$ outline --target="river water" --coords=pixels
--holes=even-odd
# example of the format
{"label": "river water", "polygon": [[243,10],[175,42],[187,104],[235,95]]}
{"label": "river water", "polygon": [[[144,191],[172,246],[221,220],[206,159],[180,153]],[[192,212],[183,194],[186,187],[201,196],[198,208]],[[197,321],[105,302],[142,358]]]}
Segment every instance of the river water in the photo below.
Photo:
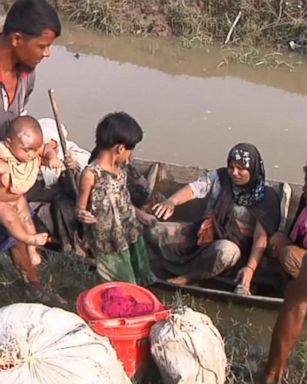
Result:
{"label": "river water", "polygon": [[[259,67],[255,69],[240,64],[219,65],[223,60],[223,51],[213,48],[209,51],[202,49],[183,49],[174,42],[157,39],[129,38],[107,38],[94,33],[67,26],[53,50],[51,58],[42,62],[37,69],[37,84],[28,110],[37,117],[52,116],[46,90],[51,87],[55,89],[61,112],[61,116],[72,138],[88,149],[93,147],[95,126],[100,118],[108,112],[123,110],[131,114],[139,121],[145,132],[144,140],[137,149],[136,154],[141,157],[163,161],[213,168],[224,164],[228,148],[241,141],[256,143],[263,156],[268,176],[275,179],[300,182],[302,178],[302,167],[307,161],[307,65],[301,65],[291,72],[285,68],[277,70]],[[74,55],[77,51],[80,55],[78,60]]]}
{"label": "river water", "polygon": [[[219,65],[223,60],[223,52],[212,47],[210,51],[197,49],[189,50],[179,47],[175,42],[157,39],[130,38],[126,37],[113,39],[101,36],[92,32],[66,27],[63,34],[53,49],[51,58],[38,65],[36,87],[29,106],[29,112],[38,117],[52,116],[46,89],[54,87],[59,104],[62,119],[70,133],[69,137],[88,149],[93,148],[95,127],[98,120],[108,112],[123,110],[129,113],[137,119],[145,131],[145,138],[136,151],[137,156],[157,160],[212,168],[224,165],[227,152],[232,145],[242,141],[255,143],[263,155],[268,177],[293,182],[300,182],[302,178],[302,167],[307,161],[307,67],[305,63],[291,72],[286,69],[253,68],[240,64]],[[223,319],[233,318],[244,323],[248,320],[261,336],[262,343],[267,346],[270,339],[269,335],[276,318],[276,312],[244,309],[240,307],[207,303],[208,313],[214,317],[219,310]],[[75,53],[81,55],[77,59]]]}

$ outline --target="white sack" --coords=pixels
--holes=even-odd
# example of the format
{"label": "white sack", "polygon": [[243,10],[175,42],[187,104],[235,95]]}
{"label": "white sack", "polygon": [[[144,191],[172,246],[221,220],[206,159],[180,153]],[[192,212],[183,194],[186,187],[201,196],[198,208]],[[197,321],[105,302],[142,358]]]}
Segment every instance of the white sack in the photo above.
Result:
{"label": "white sack", "polygon": [[152,326],[150,334],[151,349],[151,353],[160,371],[164,384],[224,384],[225,380],[225,373],[227,362],[224,347],[224,343],[219,332],[212,323],[209,317],[203,314],[196,312],[189,308],[185,308],[178,313],[173,313],[169,319],[159,322]]}
{"label": "white sack", "polygon": [[[116,353],[107,338],[96,335],[79,316],[58,308],[52,308],[39,304],[14,304],[0,309],[0,383],[11,384],[116,384],[131,384],[120,363],[117,358]],[[15,364],[13,368],[2,370],[4,359]]]}

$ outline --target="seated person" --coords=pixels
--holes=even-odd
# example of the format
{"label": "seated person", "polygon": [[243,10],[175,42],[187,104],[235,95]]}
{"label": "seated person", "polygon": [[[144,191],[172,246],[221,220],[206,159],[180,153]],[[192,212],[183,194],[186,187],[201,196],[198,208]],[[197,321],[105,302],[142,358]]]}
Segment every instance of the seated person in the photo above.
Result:
{"label": "seated person", "polygon": [[151,284],[154,278],[150,270],[147,250],[142,234],[142,227],[137,218],[127,187],[127,174],[125,166],[129,161],[131,154],[137,143],[141,141],[143,135],[142,130],[136,121],[126,113],[120,112],[108,114],[98,125],[96,131],[96,144],[95,153],[90,164],[83,170],[80,181],[80,188],[76,210],[77,218],[84,223],[84,241],[88,243],[91,253],[95,256],[97,263],[97,270],[104,282],[123,281],[145,285]]}
{"label": "seated person", "polygon": [[[41,128],[37,120],[30,116],[24,116],[13,119],[8,128],[6,137],[4,141],[0,143],[0,205],[1,211],[0,222],[3,226],[1,236],[1,251],[7,249],[7,239],[10,233],[19,243],[24,245],[23,252],[19,255],[18,259],[27,258],[26,264],[30,264],[33,268],[41,262],[41,258],[34,245],[44,245],[48,239],[48,233],[43,233],[37,234],[35,227],[32,221],[30,211],[24,195],[33,185],[36,181],[40,165],[44,164],[52,168],[62,167],[62,163],[57,159],[57,155],[55,149],[51,149],[50,145],[44,146]],[[19,261],[14,258],[15,264]],[[26,265],[23,259],[21,264]],[[9,233],[5,233],[5,228]]]}
{"label": "seated person", "polygon": [[289,237],[287,234],[280,232],[276,232],[271,238],[269,244],[269,256],[277,260],[284,271],[293,278],[296,278],[299,274],[301,268],[303,257],[305,256],[307,248],[307,170],[307,165],[304,168],[304,181],[303,192],[300,199],[298,207],[290,232]]}
{"label": "seated person", "polygon": [[221,274],[226,271],[235,268],[237,272],[236,280],[240,283],[237,288],[241,293],[250,294],[251,281],[267,247],[268,237],[277,230],[280,219],[280,206],[278,196],[272,188],[265,186],[265,173],[262,159],[256,147],[250,144],[238,144],[230,150],[227,160],[227,167],[208,172],[196,181],[187,185],[163,202],[152,207],[157,218],[166,220],[174,214],[175,207],[196,198],[208,198],[203,222],[190,224],[176,223],[159,223],[153,228],[147,231],[147,239],[153,248],[154,254],[158,259],[157,261],[167,272],[179,276],[168,280],[173,283],[186,284],[190,281],[208,279]]}

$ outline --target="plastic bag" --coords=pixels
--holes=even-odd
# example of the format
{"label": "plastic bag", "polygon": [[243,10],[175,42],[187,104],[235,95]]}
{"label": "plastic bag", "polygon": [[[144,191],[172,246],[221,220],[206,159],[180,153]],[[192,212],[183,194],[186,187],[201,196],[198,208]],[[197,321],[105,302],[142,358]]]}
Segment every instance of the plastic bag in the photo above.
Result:
{"label": "plastic bag", "polygon": [[0,309],[0,383],[11,384],[68,384],[131,384],[108,339],[95,334],[79,316],[58,308],[52,308],[39,304],[14,304]]}
{"label": "plastic bag", "polygon": [[151,347],[151,353],[160,371],[164,384],[224,384],[225,380],[225,373],[227,362],[224,347],[224,343],[219,332],[212,323],[211,319],[206,315],[196,312],[189,308],[185,308],[178,313],[173,313],[168,320],[156,323],[151,329],[150,335]]}

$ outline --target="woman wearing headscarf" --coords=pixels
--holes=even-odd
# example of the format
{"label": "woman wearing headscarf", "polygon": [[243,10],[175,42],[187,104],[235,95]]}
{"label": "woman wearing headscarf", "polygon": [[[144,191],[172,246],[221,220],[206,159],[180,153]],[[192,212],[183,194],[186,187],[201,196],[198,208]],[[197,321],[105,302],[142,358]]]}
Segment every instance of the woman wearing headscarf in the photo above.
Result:
{"label": "woman wearing headscarf", "polygon": [[237,292],[249,294],[251,281],[267,247],[269,236],[277,230],[280,220],[280,206],[278,197],[273,189],[265,185],[265,172],[263,162],[260,154],[256,147],[250,144],[242,143],[233,147],[230,151],[227,158],[227,166],[208,172],[197,180],[187,185],[163,202],[152,207],[157,218],[166,220],[172,216],[176,206],[180,205],[196,198],[207,199],[205,214],[202,222],[190,224],[174,223],[158,223],[154,228],[149,230],[147,238],[152,247],[160,265],[167,271],[176,276],[168,281],[179,284],[186,284],[191,281],[207,279],[217,276],[231,269],[237,269]]}

